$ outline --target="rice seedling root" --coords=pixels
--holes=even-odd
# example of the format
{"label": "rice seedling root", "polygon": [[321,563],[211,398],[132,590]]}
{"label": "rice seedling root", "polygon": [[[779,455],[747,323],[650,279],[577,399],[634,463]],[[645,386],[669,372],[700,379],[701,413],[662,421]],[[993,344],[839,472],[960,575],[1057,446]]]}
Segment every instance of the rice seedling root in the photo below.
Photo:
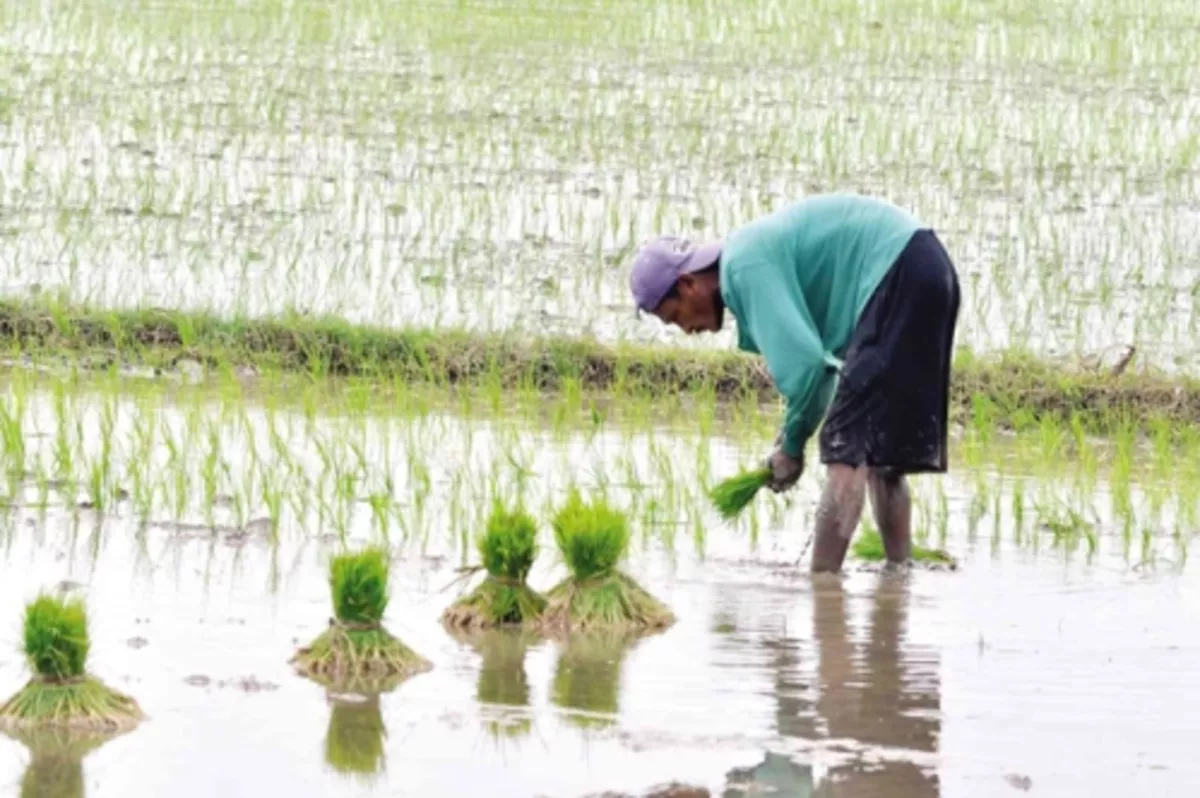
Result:
{"label": "rice seedling root", "polygon": [[67,679],[47,679],[37,675],[0,708],[0,728],[8,731],[50,726],[85,732],[112,732],[129,730],[146,717],[134,699],[109,687],[90,675]]}
{"label": "rice seedling root", "polygon": [[454,629],[469,630],[493,627],[526,626],[536,624],[547,606],[547,599],[520,580],[510,579],[489,574],[480,585],[468,595],[457,601],[444,611],[442,618],[444,624]]}
{"label": "rice seedling root", "polygon": [[672,625],[676,619],[671,610],[640,586],[634,579],[616,570],[606,575],[580,580],[570,576],[547,593],[548,605],[538,626],[545,632],[553,634],[567,631],[606,630],[660,630]]}
{"label": "rice seedling root", "polygon": [[310,645],[298,650],[290,661],[299,674],[324,684],[337,686],[370,684],[374,686],[385,686],[432,668],[429,661],[408,647],[378,624],[356,624],[330,619],[329,628]]}

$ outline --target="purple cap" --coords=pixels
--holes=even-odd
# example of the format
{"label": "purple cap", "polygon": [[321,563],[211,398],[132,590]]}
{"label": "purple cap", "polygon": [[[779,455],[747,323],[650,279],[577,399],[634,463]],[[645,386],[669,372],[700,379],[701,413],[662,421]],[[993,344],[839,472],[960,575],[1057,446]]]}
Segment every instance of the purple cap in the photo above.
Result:
{"label": "purple cap", "polygon": [[638,309],[649,312],[654,310],[673,287],[680,275],[704,270],[717,262],[722,251],[722,242],[718,240],[694,247],[687,239],[671,236],[659,236],[642,246],[635,257],[630,276],[630,289]]}

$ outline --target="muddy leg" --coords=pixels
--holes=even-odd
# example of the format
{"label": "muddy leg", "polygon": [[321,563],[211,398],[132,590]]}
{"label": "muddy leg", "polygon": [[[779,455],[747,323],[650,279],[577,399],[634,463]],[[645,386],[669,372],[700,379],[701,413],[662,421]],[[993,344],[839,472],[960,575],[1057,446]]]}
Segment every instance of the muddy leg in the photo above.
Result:
{"label": "muddy leg", "polygon": [[911,499],[906,479],[903,475],[883,470],[871,469],[868,480],[873,515],[880,530],[888,561],[894,563],[905,563],[911,558],[912,545],[911,538]]}
{"label": "muddy leg", "polygon": [[828,467],[827,478],[816,514],[815,540],[811,565],[812,572],[835,572],[840,571],[851,537],[858,523],[863,506],[868,469],[835,464]]}

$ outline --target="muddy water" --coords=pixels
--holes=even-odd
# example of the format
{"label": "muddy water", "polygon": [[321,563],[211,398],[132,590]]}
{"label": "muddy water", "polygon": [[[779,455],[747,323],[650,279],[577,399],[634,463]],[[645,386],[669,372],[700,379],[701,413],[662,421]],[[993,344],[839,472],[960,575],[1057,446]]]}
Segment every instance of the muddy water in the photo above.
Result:
{"label": "muddy water", "polygon": [[237,547],[137,530],[117,517],[100,524],[53,509],[43,518],[18,512],[10,518],[0,595],[6,617],[0,637],[0,693],[18,689],[24,677],[17,653],[19,603],[40,587],[71,580],[89,601],[93,617],[93,672],[137,697],[150,717],[138,730],[82,753],[0,741],[0,793],[47,796],[372,795],[580,796],[611,790],[637,795],[674,781],[729,796],[748,794],[749,784],[775,785],[776,795],[899,796],[1077,795],[1190,795],[1200,776],[1191,735],[1200,704],[1193,677],[1200,665],[1200,587],[1193,570],[1131,571],[1110,558],[1068,562],[1051,552],[963,547],[960,571],[887,575],[857,565],[841,578],[814,581],[771,555],[666,555],[655,547],[634,557],[629,569],[676,611],[679,623],[648,639],[578,638],[561,644],[501,633],[456,640],[437,624],[453,569],[437,556],[403,553],[396,565],[388,626],[435,665],[389,694],[358,701],[340,699],[289,672],[290,652],[319,632],[328,614],[322,547],[295,542]]}
{"label": "muddy water", "polygon": [[[548,429],[516,418],[464,417],[431,408],[409,417],[347,412],[332,398],[310,416],[284,404],[202,399],[127,385],[128,393],[73,388],[64,400],[78,481],[85,482],[101,456],[111,456],[112,480],[129,494],[100,516],[63,491],[26,485],[0,531],[0,695],[10,694],[27,678],[19,655],[21,602],[47,587],[85,594],[93,618],[93,673],[138,698],[150,719],[134,732],[108,741],[0,740],[0,793],[49,796],[368,795],[582,796],[607,791],[640,796],[671,782],[736,797],[774,786],[777,795],[987,796],[1029,791],[1048,795],[1187,794],[1200,777],[1189,734],[1200,703],[1190,681],[1200,663],[1200,586],[1184,545],[1194,532],[1195,489],[1176,470],[1121,491],[1067,461],[1035,473],[1014,451],[990,455],[956,445],[951,476],[914,485],[920,531],[960,559],[959,571],[888,575],[854,562],[843,578],[813,582],[797,567],[818,483],[807,474],[788,503],[756,499],[756,525],[722,526],[698,499],[698,485],[743,463],[770,437],[679,434],[651,426]],[[646,639],[592,637],[558,641],[502,634],[456,639],[438,624],[468,536],[479,530],[490,490],[522,483],[538,515],[573,479],[630,510],[637,531],[627,569],[674,610],[678,625]],[[379,534],[362,496],[386,486],[408,526],[390,526],[396,559],[387,626],[433,663],[433,669],[378,697],[336,696],[293,674],[286,660],[321,631],[330,611],[323,567],[342,530],[354,542]],[[20,407],[26,473],[53,475],[59,434],[53,390],[13,379],[7,411]],[[277,543],[262,530],[259,488],[279,473],[284,496]],[[547,538],[531,583],[544,590],[564,573]],[[1096,520],[1093,543],[1053,535],[1071,513]],[[205,527],[205,462],[216,475],[217,531]],[[1131,532],[1112,510],[1115,495],[1137,515]],[[139,521],[139,484],[153,487]],[[248,523],[238,528],[230,506],[240,502]],[[163,450],[186,452],[183,467]]]}

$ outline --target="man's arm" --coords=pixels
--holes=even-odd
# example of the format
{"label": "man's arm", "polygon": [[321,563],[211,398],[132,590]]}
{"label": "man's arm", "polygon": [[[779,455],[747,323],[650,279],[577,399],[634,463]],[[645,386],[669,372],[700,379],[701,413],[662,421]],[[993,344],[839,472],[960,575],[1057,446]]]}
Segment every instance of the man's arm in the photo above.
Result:
{"label": "man's arm", "polygon": [[819,425],[833,390],[836,372],[829,363],[810,311],[797,283],[787,278],[785,270],[765,265],[744,267],[731,277],[731,286],[738,294],[741,311],[738,324],[746,329],[765,361],[774,383],[787,402],[780,444],[781,449],[792,458],[801,459],[805,444]]}

